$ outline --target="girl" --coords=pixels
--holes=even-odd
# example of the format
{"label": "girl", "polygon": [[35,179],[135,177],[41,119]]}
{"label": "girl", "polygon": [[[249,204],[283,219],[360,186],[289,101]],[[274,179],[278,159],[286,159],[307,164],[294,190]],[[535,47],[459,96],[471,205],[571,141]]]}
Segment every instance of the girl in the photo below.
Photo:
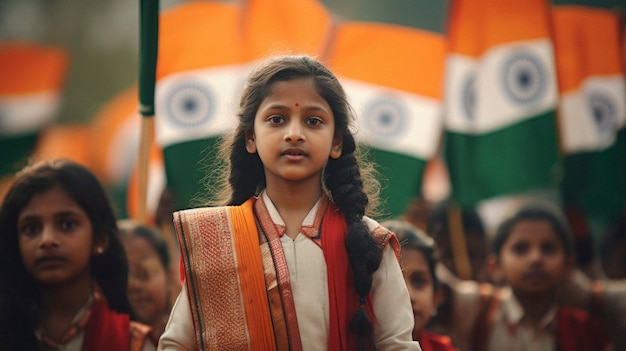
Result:
{"label": "girl", "polygon": [[435,243],[433,239],[408,222],[400,220],[391,220],[380,223],[396,234],[401,245],[401,265],[405,281],[411,300],[415,322],[413,332],[413,339],[419,341],[423,351],[458,351],[452,344],[449,337],[431,333],[424,329],[432,316],[437,313],[437,306],[441,298],[441,292],[438,288],[439,284],[435,271],[437,261],[435,257]]}
{"label": "girl", "polygon": [[0,246],[2,261],[0,265],[1,323],[0,340],[6,350],[149,350],[155,347],[149,343],[145,343],[148,327],[130,322],[128,301],[126,297],[127,264],[123,248],[117,237],[116,219],[103,188],[93,174],[85,168],[70,161],[58,160],[33,164],[19,173],[7,193],[0,210]]}
{"label": "girl", "polygon": [[493,240],[493,256],[488,260],[491,266],[500,270],[506,284],[503,289],[482,287],[482,291],[473,282],[460,282],[454,285],[453,308],[454,314],[451,334],[463,350],[505,350],[517,351],[528,350],[563,351],[606,350],[608,343],[606,334],[601,326],[582,311],[564,307],[557,303],[557,292],[573,267],[573,238],[562,215],[557,211],[542,205],[528,205],[500,225]]}
{"label": "girl", "polygon": [[127,254],[129,267],[128,294],[131,309],[137,320],[152,327],[150,338],[156,345],[165,327],[171,309],[170,296],[174,284],[179,285],[181,284],[170,275],[170,260],[168,248],[165,240],[158,232],[151,228],[134,222],[130,220],[118,221],[123,243]]}
{"label": "girl", "polygon": [[343,90],[337,78],[322,64],[306,56],[285,56],[270,60],[251,74],[240,102],[239,123],[231,138],[225,141],[221,153],[227,164],[223,185],[225,206],[176,212],[174,218],[183,260],[185,283],[159,345],[160,350],[189,349],[238,350],[419,350],[419,344],[410,338],[413,322],[409,298],[396,255],[399,248],[395,236],[364,214],[370,198],[364,186],[370,182],[370,175],[360,166],[350,125],[352,116]]}

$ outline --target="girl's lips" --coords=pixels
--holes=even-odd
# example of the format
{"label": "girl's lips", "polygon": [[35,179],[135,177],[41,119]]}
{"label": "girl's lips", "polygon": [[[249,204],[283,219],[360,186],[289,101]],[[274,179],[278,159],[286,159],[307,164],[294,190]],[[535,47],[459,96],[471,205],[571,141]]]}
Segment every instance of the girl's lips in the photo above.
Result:
{"label": "girl's lips", "polygon": [[64,257],[58,256],[48,256],[44,257],[41,257],[36,260],[36,264],[42,266],[55,266],[63,263],[66,261]]}
{"label": "girl's lips", "polygon": [[523,275],[524,279],[532,281],[543,281],[548,280],[549,276],[546,272],[542,271],[530,271],[532,272],[527,272]]}
{"label": "girl's lips", "polygon": [[289,160],[295,161],[300,160],[306,157],[306,153],[303,150],[299,149],[287,149],[282,152],[281,155]]}

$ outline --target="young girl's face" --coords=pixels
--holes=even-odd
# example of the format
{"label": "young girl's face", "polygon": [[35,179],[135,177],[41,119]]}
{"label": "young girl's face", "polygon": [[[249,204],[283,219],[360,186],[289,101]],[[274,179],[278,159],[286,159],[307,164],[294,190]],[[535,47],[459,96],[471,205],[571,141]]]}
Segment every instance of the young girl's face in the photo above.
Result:
{"label": "young girl's face", "polygon": [[333,111],[327,102],[319,95],[312,79],[307,77],[286,81],[281,81],[274,83],[270,94],[263,100],[256,113],[253,134],[247,136],[246,146],[249,153],[258,153],[264,166],[267,186],[277,181],[303,181],[307,180],[320,181],[322,170],[329,157],[338,158],[341,153],[341,138],[335,137],[335,128]]}
{"label": "young girl's face", "polygon": [[521,221],[514,225],[508,238],[503,245],[500,253],[499,264],[506,281],[516,292],[531,296],[552,294],[563,279],[570,266],[563,243],[548,221],[539,219]]}
{"label": "young girl's face", "polygon": [[423,254],[418,250],[410,248],[402,248],[401,253],[401,260],[404,278],[410,297],[415,319],[414,334],[424,328],[436,309],[438,296],[435,295],[433,278],[430,272],[428,263]]}
{"label": "young girl's face", "polygon": [[59,187],[55,187],[49,190],[33,195],[31,199],[21,211],[18,218],[18,242],[22,261],[27,271],[40,283],[50,285],[58,285],[83,279],[89,279],[90,274],[89,263],[94,248],[92,223],[88,216],[78,204]]}
{"label": "young girl's face", "polygon": [[152,245],[144,238],[137,236],[133,236],[124,243],[128,258],[129,268],[128,296],[131,307],[137,318],[141,322],[152,324],[161,319],[167,311],[168,303],[168,292],[169,284],[166,270],[159,258],[158,254]]}

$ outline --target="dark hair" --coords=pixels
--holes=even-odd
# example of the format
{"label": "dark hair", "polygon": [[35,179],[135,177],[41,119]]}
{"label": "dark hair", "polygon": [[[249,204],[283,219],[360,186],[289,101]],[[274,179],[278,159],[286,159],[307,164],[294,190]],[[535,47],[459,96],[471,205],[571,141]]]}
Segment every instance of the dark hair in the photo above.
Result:
{"label": "dark hair", "polygon": [[492,243],[494,254],[499,258],[501,249],[509,237],[515,225],[523,221],[530,220],[543,220],[549,222],[557,236],[563,244],[565,251],[568,256],[573,254],[574,247],[572,235],[568,225],[562,213],[557,209],[544,204],[530,204],[520,209],[511,217],[502,222],[498,228]]}
{"label": "dark hair", "polygon": [[424,257],[427,262],[430,275],[433,282],[434,292],[439,288],[439,281],[436,274],[436,266],[437,262],[436,253],[436,245],[434,239],[415,226],[408,222],[403,220],[388,220],[381,223],[381,225],[395,233],[401,245],[401,255],[403,249],[413,249],[419,251]]}
{"label": "dark hair", "polygon": [[125,252],[118,238],[118,232],[115,215],[105,191],[93,173],[86,168],[72,161],[59,159],[51,161],[41,161],[28,166],[18,173],[4,199],[0,211],[0,248],[2,259],[0,266],[1,275],[0,301],[3,305],[0,318],[4,319],[0,327],[10,328],[0,332],[8,334],[0,337],[8,343],[13,342],[26,345],[35,345],[34,330],[42,305],[39,286],[37,282],[27,271],[23,265],[18,244],[17,222],[20,213],[34,195],[58,187],[70,196],[85,212],[91,221],[94,238],[109,242],[107,248],[101,255],[93,256],[90,262],[91,273],[105,297],[111,309],[128,314],[130,310],[126,294],[128,271],[128,267]]}
{"label": "dark hair", "polygon": [[[441,238],[442,235],[449,239],[449,228],[448,209],[451,204],[447,202],[443,202],[434,207],[430,218],[429,218],[426,231],[435,238]],[[472,209],[461,209],[461,216],[463,231],[466,234],[470,232],[478,235],[482,238],[486,238],[486,232],[482,220],[476,211]]]}
{"label": "dark hair", "polygon": [[[225,171],[221,176],[219,197],[223,204],[238,205],[258,194],[265,186],[264,167],[258,155],[248,153],[246,149],[246,134],[252,133],[257,110],[264,99],[271,94],[274,83],[302,78],[311,78],[314,82],[318,92],[326,101],[332,109],[335,125],[335,134],[341,136],[343,141],[342,155],[337,159],[328,158],[322,179],[322,187],[346,218],[348,229],[345,243],[354,277],[355,290],[363,301],[368,296],[372,283],[372,276],[379,266],[382,258],[382,250],[370,234],[367,226],[363,221],[366,210],[375,208],[378,200],[376,182],[373,176],[371,164],[363,161],[357,152],[357,145],[350,129],[354,119],[353,114],[341,84],[332,72],[319,62],[307,56],[280,56],[269,60],[251,74],[241,97],[238,115],[238,125],[235,131],[223,141],[220,150],[220,156],[226,164]],[[363,307],[350,322],[350,329],[358,335],[358,340],[361,349],[367,334],[371,335],[372,324]]]}
{"label": "dark hair", "polygon": [[117,222],[120,230],[121,239],[126,240],[135,237],[140,237],[147,241],[155,250],[164,268],[168,269],[170,264],[170,257],[167,243],[161,234],[155,229],[148,226],[137,223],[131,220],[122,220]]}

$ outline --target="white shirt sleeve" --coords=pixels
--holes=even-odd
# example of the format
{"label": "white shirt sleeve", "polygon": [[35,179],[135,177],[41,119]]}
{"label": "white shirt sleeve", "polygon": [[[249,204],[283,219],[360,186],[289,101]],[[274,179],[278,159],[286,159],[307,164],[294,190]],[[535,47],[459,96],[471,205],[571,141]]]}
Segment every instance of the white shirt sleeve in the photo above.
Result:
{"label": "white shirt sleeve", "polygon": [[377,350],[382,351],[405,350],[414,350],[421,351],[420,344],[412,339],[412,332],[414,324],[414,318],[409,296],[401,270],[393,249],[390,245],[386,245],[383,254],[382,262],[373,276],[372,293],[376,321],[375,330],[375,339]]}
{"label": "white shirt sleeve", "polygon": [[160,339],[157,350],[159,351],[172,350],[196,350],[196,345],[194,328],[185,284],[184,284],[173,307],[167,324],[165,330]]}

